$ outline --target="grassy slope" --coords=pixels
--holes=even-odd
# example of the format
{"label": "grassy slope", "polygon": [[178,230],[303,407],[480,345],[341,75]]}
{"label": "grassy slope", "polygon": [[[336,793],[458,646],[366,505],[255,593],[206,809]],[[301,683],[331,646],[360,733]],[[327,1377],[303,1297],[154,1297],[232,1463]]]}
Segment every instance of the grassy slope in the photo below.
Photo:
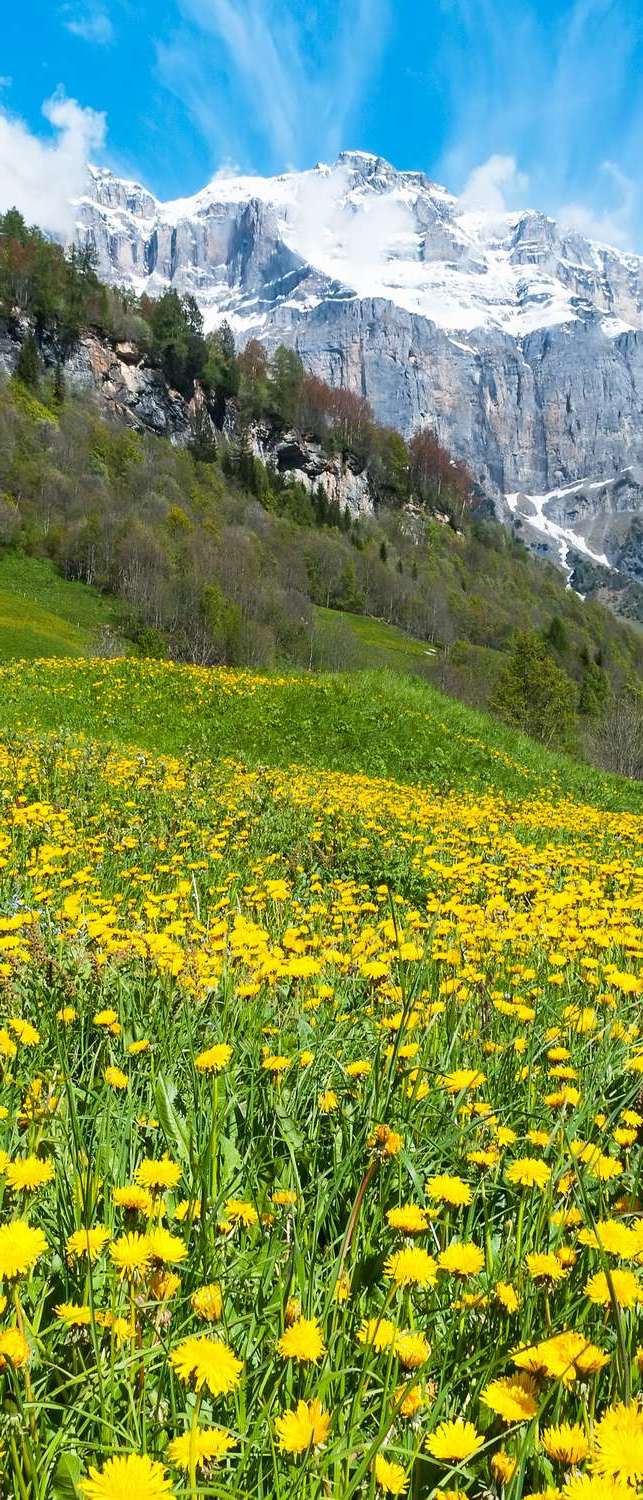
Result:
{"label": "grassy slope", "polygon": [[257,765],[300,765],[388,777],[404,782],[481,791],[498,788],[512,797],[562,795],[601,806],[643,811],[643,786],[600,774],[564,755],[555,755],[486,716],[470,710],[421,681],[387,672],[266,678],[130,659],[117,661],[40,663],[5,667],[0,674],[0,733],[20,728],[67,729],[99,738],[167,752],[209,758],[229,756]]}
{"label": "grassy slope", "polygon": [[33,659],[48,656],[81,656],[91,651],[93,641],[102,628],[115,625],[116,603],[104,597],[96,590],[79,583],[68,582],[59,576],[50,562],[10,552],[0,553],[0,661],[15,658]]}
{"label": "grassy slope", "polygon": [[437,656],[435,648],[419,641],[395,626],[369,616],[362,616],[320,606],[314,611],[320,625],[349,631],[355,645],[357,658],[353,665],[357,668],[389,667],[393,669],[412,670],[425,666]]}

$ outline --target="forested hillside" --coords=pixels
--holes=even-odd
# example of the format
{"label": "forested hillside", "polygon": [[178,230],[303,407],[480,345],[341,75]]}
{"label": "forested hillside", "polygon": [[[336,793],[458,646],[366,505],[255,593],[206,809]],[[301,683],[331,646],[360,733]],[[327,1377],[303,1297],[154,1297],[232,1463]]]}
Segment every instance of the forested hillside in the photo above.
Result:
{"label": "forested hillside", "polygon": [[[393,430],[375,423],[367,401],[308,376],[296,354],[282,347],[269,359],[257,341],[238,352],[226,326],[206,338],[194,299],[170,292],[155,302],[101,286],[88,256],[66,255],[11,212],[0,219],[0,318],[21,344],[15,375],[0,386],[0,545],[6,552],[51,559],[63,577],[100,589],[118,600],[113,649],[122,649],[123,637],[138,652],[200,663],[350,667],[373,664],[367,638],[351,625],[365,616],[400,628],[425,646],[404,662],[471,703],[492,706],[510,721],[552,743],[578,743],[604,712],[607,701],[638,693],[643,673],[643,640],[601,608],[570,591],[555,568],[534,560],[500,526],[483,518],[475,483],[425,429],[408,444]],[[190,424],[186,447],[108,419],[92,392],[79,393],[65,377],[65,358],[89,328],[111,346],[128,345],[183,397]],[[258,432],[274,443],[292,432],[332,463],[363,477],[371,508],[357,515],[331,497],[322,484],[304,483],[260,452]],[[99,649],[110,650],[108,629]]]}

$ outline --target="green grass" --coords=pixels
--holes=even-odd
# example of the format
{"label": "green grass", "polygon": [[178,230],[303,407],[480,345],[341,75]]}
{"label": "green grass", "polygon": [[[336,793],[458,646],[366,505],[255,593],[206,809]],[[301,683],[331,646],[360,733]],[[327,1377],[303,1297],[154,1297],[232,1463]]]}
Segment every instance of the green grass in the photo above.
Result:
{"label": "green grass", "polygon": [[6,661],[12,658],[34,659],[47,656],[80,656],[90,654],[101,629],[114,628],[117,622],[116,602],[82,583],[70,582],[59,576],[51,562],[11,552],[0,553],[0,660]]}
{"label": "green grass", "polygon": [[347,632],[355,648],[355,659],[350,662],[351,667],[372,669],[378,667],[417,672],[434,660],[437,653],[434,648],[413,638],[397,627],[375,618],[318,606],[315,612],[318,623],[323,629],[341,631],[346,639]]}
{"label": "green grass", "polygon": [[27,728],[79,732],[98,739],[212,760],[230,756],[252,765],[304,767],[362,773],[408,783],[474,791],[498,790],[509,796],[564,796],[606,808],[643,810],[643,785],[603,774],[567,756],[552,753],[486,715],[472,711],[423,682],[391,671],[263,677],[175,666],[171,663],[122,659],[117,661],[19,664],[5,668],[0,678],[0,732]]}

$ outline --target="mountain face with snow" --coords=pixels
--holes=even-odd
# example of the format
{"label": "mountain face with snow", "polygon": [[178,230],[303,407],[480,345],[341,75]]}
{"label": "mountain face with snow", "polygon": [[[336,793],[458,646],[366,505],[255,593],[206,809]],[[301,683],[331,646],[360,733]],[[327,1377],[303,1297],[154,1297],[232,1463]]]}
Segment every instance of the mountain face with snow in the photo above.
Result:
{"label": "mountain face with snow", "polygon": [[[518,494],[531,500],[533,529],[546,538],[543,526],[558,491],[582,481],[609,485],[621,472],[643,464],[643,258],[598,245],[535,211],[492,214],[475,211],[419,172],[399,172],[379,157],[346,152],[333,165],[271,178],[219,175],[195,197],[162,203],[145,189],[101,169],[89,169],[87,193],[77,204],[77,241],[94,244],[102,277],[154,295],[169,287],[195,294],[210,329],[226,317],[240,342],[257,336],[270,348],[283,341],[297,348],[308,368],[334,384],[345,385],[369,397],[378,419],[409,434],[422,424],[432,425],[441,441],[468,464],[515,520]],[[609,548],[585,542],[591,553],[607,554]],[[553,523],[575,533],[576,524]]]}

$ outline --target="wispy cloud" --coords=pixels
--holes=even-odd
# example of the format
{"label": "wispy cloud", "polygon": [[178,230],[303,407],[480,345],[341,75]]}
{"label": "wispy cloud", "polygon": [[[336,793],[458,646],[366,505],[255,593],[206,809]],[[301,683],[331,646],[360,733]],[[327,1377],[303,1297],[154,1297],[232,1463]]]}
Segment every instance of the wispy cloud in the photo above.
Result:
{"label": "wispy cloud", "polygon": [[[437,171],[457,191],[490,159],[513,157],[517,171],[528,174],[532,202],[593,233],[621,245],[630,242],[643,206],[638,188],[643,123],[640,0],[565,0],[555,9],[527,0],[518,5],[505,0],[441,0],[440,43],[436,60],[447,93],[450,130]],[[501,196],[512,207],[520,193],[516,178],[498,186]]]}
{"label": "wispy cloud", "polygon": [[43,104],[43,113],[55,132],[50,141],[33,134],[24,122],[0,108],[0,211],[16,206],[29,222],[37,222],[43,229],[58,235],[68,235],[73,225],[74,211],[70,200],[82,193],[86,179],[87,159],[102,146],[105,134],[105,115],[82,107],[74,100],[58,94]]}
{"label": "wispy cloud", "polygon": [[111,43],[114,38],[114,29],[112,21],[107,11],[99,4],[91,4],[78,8],[65,7],[65,18],[63,23],[68,31],[89,43],[103,46]]}
{"label": "wispy cloud", "polygon": [[157,67],[160,80],[178,97],[212,151],[213,165],[229,159],[249,165],[257,158],[275,168],[308,163],[318,155],[334,155],[343,144],[366,87],[378,65],[386,39],[390,0],[334,0],[322,8],[286,7],[277,0],[180,0],[182,24],[175,34],[157,46]]}

